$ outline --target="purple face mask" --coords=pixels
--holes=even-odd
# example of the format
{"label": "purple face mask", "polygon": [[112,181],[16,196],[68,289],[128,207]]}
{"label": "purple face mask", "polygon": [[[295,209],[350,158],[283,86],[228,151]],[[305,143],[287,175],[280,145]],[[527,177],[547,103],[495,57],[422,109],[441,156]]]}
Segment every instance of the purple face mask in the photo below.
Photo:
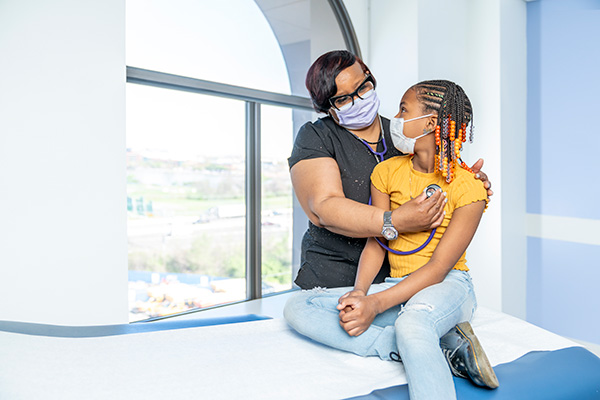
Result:
{"label": "purple face mask", "polygon": [[357,97],[354,101],[354,104],[351,102],[336,111],[340,126],[351,130],[364,128],[372,124],[378,113],[380,102],[374,89],[365,94],[362,99]]}

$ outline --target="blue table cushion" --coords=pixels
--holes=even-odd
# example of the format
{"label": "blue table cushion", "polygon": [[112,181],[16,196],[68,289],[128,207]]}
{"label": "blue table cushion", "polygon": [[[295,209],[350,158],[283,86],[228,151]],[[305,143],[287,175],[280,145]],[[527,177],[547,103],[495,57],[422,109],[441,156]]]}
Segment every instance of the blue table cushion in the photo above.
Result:
{"label": "blue table cushion", "polygon": [[[501,386],[494,390],[474,386],[469,380],[454,377],[455,386],[458,399],[482,400],[500,399],[507,400],[533,399],[548,400],[585,400],[600,399],[600,359],[592,353],[581,347],[573,347],[552,351],[535,351],[528,353],[514,361],[494,367],[497,376]],[[367,395],[350,398],[354,400],[366,400],[409,399],[407,384],[376,390]]]}
{"label": "blue table cushion", "polygon": [[166,320],[151,322],[147,322],[115,325],[93,326],[64,326],[8,321],[0,321],[0,331],[40,336],[74,338],[111,336],[138,333],[180,329],[205,326],[228,324],[243,322],[272,319],[269,317],[252,314],[245,315],[211,318],[203,318],[179,320]]}

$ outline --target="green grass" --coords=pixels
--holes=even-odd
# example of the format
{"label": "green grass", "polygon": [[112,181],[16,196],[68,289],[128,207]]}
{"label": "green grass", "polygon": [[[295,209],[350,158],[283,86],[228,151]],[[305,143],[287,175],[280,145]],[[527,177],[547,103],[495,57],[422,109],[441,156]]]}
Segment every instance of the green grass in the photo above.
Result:
{"label": "green grass", "polygon": [[[185,190],[185,187],[177,186],[171,188],[172,192],[164,192],[163,187],[146,185],[132,184],[128,184],[128,194],[134,201],[143,196],[145,203],[152,201],[154,213],[156,214],[167,210],[177,216],[182,216],[199,215],[205,212],[210,208],[223,205],[242,204],[245,202],[244,197],[237,197],[206,199],[202,199],[194,198],[195,193],[177,193],[176,189],[181,188]],[[262,210],[288,208],[292,206],[292,194],[281,196],[270,196],[262,198]]]}

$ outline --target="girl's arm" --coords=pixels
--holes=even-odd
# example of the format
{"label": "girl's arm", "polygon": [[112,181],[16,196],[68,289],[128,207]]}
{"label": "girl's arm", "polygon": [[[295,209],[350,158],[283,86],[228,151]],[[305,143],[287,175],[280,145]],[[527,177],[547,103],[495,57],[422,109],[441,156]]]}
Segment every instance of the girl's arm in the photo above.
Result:
{"label": "girl's arm", "polygon": [[478,226],[485,207],[485,201],[478,201],[459,208],[455,210],[448,227],[436,248],[430,260],[423,266],[399,283],[387,290],[372,295],[378,314],[396,305],[406,302],[415,294],[426,287],[442,282],[467,248]]}
{"label": "girl's arm", "polygon": [[[345,197],[339,167],[336,161],[331,158],[324,157],[299,161],[291,169],[291,178],[295,193],[303,209],[312,223],[336,233],[351,237],[363,238],[381,235],[383,223],[383,209],[360,203]],[[426,230],[439,226],[443,219],[443,197],[436,193],[429,199],[422,195],[393,211],[392,217],[394,225],[399,232],[414,232]]]}
{"label": "girl's arm", "polygon": [[[359,261],[357,275],[355,281],[354,290],[340,297],[338,307],[341,326],[345,329],[348,334],[352,336],[358,336],[368,328],[377,314],[369,297],[367,297],[368,290],[384,261],[386,250],[381,247],[373,237],[369,237],[363,250]],[[371,192],[372,204],[385,210],[390,210],[390,198],[388,194],[383,193],[377,189],[371,183]],[[380,240],[385,241],[382,237]]]}
{"label": "girl's arm", "polygon": [[[367,295],[369,288],[375,277],[381,268],[385,255],[385,250],[376,242],[374,238],[369,238],[366,245],[361,254],[355,285],[353,290],[340,297],[337,307],[339,311],[340,325],[346,330],[349,335],[356,336],[360,334],[368,328],[377,314],[369,303],[370,299]],[[346,314],[352,312],[351,318],[345,318]],[[358,324],[357,320],[362,321],[362,324]]]}
{"label": "girl's arm", "polygon": [[[396,305],[406,302],[415,294],[426,287],[442,282],[448,273],[454,266],[470,243],[479,223],[485,207],[485,201],[479,201],[459,208],[455,210],[449,225],[440,242],[437,246],[431,258],[425,265],[391,288],[384,291],[367,296],[359,301],[353,298],[349,299],[355,301],[352,311],[347,312],[340,316],[342,326],[352,336],[360,334],[369,327],[375,316]],[[350,305],[346,299],[341,299],[340,305]]]}

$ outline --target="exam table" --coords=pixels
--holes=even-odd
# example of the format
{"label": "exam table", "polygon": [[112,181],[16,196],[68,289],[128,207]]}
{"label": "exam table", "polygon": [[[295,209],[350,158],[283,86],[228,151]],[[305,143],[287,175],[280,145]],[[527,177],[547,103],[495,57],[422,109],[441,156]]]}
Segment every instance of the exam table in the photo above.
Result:
{"label": "exam table", "polygon": [[[401,363],[382,361],[375,357],[361,357],[323,346],[294,332],[282,319],[247,314],[234,316],[177,320],[105,326],[71,327],[0,321],[0,399],[145,399],[409,399],[405,374]],[[576,343],[509,315],[480,307],[475,314],[472,325],[498,376],[500,388],[493,390],[476,387],[466,380],[455,378],[458,399],[600,399],[600,359]]]}

